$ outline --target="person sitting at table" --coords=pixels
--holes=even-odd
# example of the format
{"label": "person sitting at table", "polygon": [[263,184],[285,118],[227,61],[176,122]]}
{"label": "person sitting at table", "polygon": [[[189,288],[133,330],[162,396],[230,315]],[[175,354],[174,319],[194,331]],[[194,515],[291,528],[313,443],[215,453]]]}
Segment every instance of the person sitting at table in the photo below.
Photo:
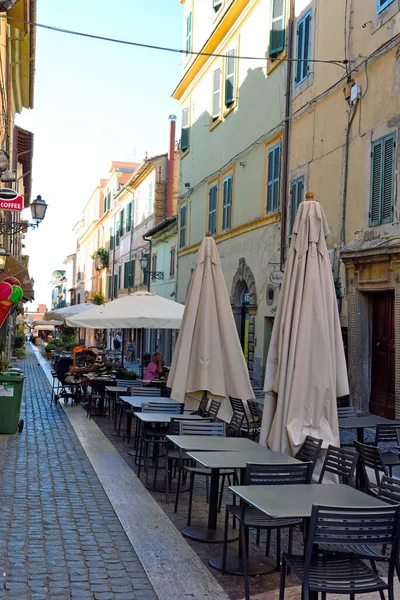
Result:
{"label": "person sitting at table", "polygon": [[159,379],[163,371],[163,358],[160,352],[157,352],[153,354],[151,362],[147,365],[144,376],[143,381],[143,386],[147,386],[151,385],[152,381],[155,379]]}
{"label": "person sitting at table", "polygon": [[91,349],[85,352],[85,357],[86,361],[85,365],[81,367],[77,367],[73,366],[70,369],[70,373],[74,375],[85,374],[92,374],[98,376],[104,376],[107,372],[107,366],[106,362],[102,360],[96,347]]}

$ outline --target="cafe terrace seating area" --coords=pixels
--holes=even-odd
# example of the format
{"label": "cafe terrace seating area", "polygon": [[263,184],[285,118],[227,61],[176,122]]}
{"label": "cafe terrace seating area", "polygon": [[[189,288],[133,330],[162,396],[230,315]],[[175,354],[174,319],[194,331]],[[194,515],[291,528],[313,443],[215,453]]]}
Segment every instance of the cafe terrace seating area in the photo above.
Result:
{"label": "cafe terrace seating area", "polygon": [[376,593],[377,598],[390,597],[393,583],[400,573],[398,542],[400,538],[398,507],[400,503],[400,423],[373,415],[357,415],[352,407],[338,408],[341,445],[322,449],[322,440],[308,436],[295,457],[268,449],[257,442],[262,416],[261,404],[230,397],[232,417],[228,424],[217,419],[221,402],[203,397],[196,412],[169,398],[161,397],[159,388],[142,387],[140,381],[122,381],[107,382],[101,394],[96,386],[88,417],[93,418],[200,556],[232,598],[251,598],[279,588],[283,600],[285,591],[302,582],[309,587],[309,598],[317,598],[317,594]]}

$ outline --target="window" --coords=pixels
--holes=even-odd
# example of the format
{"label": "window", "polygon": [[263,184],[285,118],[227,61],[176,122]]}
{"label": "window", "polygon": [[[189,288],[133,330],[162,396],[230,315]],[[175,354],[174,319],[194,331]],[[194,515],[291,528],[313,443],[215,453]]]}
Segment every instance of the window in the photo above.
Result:
{"label": "window", "polygon": [[221,80],[222,72],[220,67],[214,71],[213,76],[213,92],[212,113],[212,117],[214,121],[220,117],[221,113]]}
{"label": "window", "polygon": [[304,81],[308,77],[310,65],[309,61],[310,55],[311,29],[311,25],[312,15],[310,10],[299,22],[297,28],[297,50],[296,55],[297,61],[296,69],[295,84],[298,85]]}
{"label": "window", "polygon": [[211,235],[215,235],[217,228],[217,207],[218,189],[218,185],[216,184],[209,187],[209,194],[208,217],[208,230],[210,231]]}
{"label": "window", "polygon": [[129,287],[134,287],[135,285],[135,277],[136,265],[136,261],[134,260],[132,260],[130,264],[130,276]]}
{"label": "window", "polygon": [[124,265],[124,289],[127,289],[129,286],[130,288],[130,262],[125,262]]}
{"label": "window", "polygon": [[114,248],[114,230],[111,226],[110,230],[109,239],[109,244],[110,250],[113,250]]}
{"label": "window", "polygon": [[269,149],[268,154],[268,169],[267,192],[267,213],[272,213],[278,211],[280,206],[280,183],[281,161],[281,145],[280,143]]}
{"label": "window", "polygon": [[378,0],[378,13],[379,13],[392,3],[395,0]]}
{"label": "window", "polygon": [[148,213],[149,215],[153,213],[154,211],[153,203],[154,201],[154,188],[153,183],[152,181],[149,185],[148,205]]}
{"label": "window", "polygon": [[114,285],[113,294],[113,298],[117,298],[119,285],[118,284],[118,274],[115,274],[114,277]]}
{"label": "window", "polygon": [[370,226],[393,222],[394,203],[395,161],[396,157],[396,134],[392,133],[374,142],[372,146],[371,157],[371,192],[370,215]]}
{"label": "window", "polygon": [[151,262],[152,280],[153,281],[157,280],[156,279],[157,263],[157,254],[153,254],[152,257]]}
{"label": "window", "polygon": [[231,229],[232,196],[233,178],[234,176],[230,175],[223,179],[223,193],[222,216],[222,230],[225,231]]}
{"label": "window", "polygon": [[179,246],[180,248],[184,248],[186,244],[186,215],[187,207],[188,206],[184,205],[180,208],[180,229],[179,242]]}
{"label": "window", "polygon": [[213,8],[215,12],[218,12],[222,6],[223,2],[223,0],[213,0]]}
{"label": "window", "polygon": [[275,58],[278,54],[284,50],[285,46],[285,30],[286,4],[286,0],[272,0],[271,4],[272,10],[269,54],[271,58]]}
{"label": "window", "polygon": [[128,232],[131,230],[132,226],[132,202],[129,202],[126,209],[126,232]]}
{"label": "window", "polygon": [[183,109],[182,114],[182,120],[181,141],[181,151],[184,152],[189,149],[189,107]]}
{"label": "window", "polygon": [[108,289],[107,294],[108,298],[111,298],[112,294],[112,275],[108,276]]}
{"label": "window", "polygon": [[170,261],[169,274],[170,278],[174,277],[175,275],[175,264],[176,254],[176,250],[175,246],[170,248]]}
{"label": "window", "polygon": [[304,176],[291,182],[290,195],[290,234],[292,231],[293,227],[298,208],[301,203],[304,199]]}
{"label": "window", "polygon": [[119,214],[119,221],[120,235],[122,236],[124,233],[124,221],[125,213],[124,209],[122,209]]}
{"label": "window", "polygon": [[227,53],[225,71],[225,102],[226,108],[233,104],[236,98],[236,60],[235,56],[237,51],[234,49]]}
{"label": "window", "polygon": [[122,268],[121,264],[118,268],[118,288],[119,290],[122,286]]}
{"label": "window", "polygon": [[187,55],[191,52],[192,48],[192,20],[193,22],[192,12],[190,11],[186,18],[186,46],[185,44],[186,50],[186,55]]}

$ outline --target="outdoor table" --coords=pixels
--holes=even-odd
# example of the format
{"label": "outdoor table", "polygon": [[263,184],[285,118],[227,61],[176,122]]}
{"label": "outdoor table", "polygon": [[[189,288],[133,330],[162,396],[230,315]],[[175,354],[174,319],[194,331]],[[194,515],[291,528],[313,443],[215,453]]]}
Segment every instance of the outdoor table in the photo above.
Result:
{"label": "outdoor table", "polygon": [[[115,434],[117,427],[117,413],[115,404],[118,399],[118,395],[121,393],[126,393],[129,391],[129,387],[110,386],[106,386],[105,391],[112,395],[114,401],[113,405],[114,421],[114,434]],[[119,431],[118,434],[119,436]]]}
{"label": "outdoor table", "polygon": [[[363,416],[349,417],[339,419],[339,428],[344,429],[356,429],[357,435],[357,441],[364,444],[364,429],[374,429],[379,424],[395,424],[399,422],[375,415],[368,414]],[[365,474],[359,463],[357,470],[357,474],[360,486],[363,490],[367,488],[367,483]]]}
{"label": "outdoor table", "polygon": [[128,404],[135,409],[141,409],[144,403],[152,402],[174,404],[184,404],[169,398],[156,397],[142,396],[120,396],[120,400],[121,400]]}
{"label": "outdoor table", "polygon": [[[287,455],[267,449],[257,444],[253,444],[259,449],[248,449],[236,451],[218,452],[212,451],[208,452],[187,451],[188,456],[204,467],[211,470],[211,474],[208,525],[193,525],[187,526],[182,530],[182,534],[190,539],[212,543],[223,543],[224,531],[217,527],[219,477],[221,469],[241,469],[241,477],[243,477],[247,462],[257,462],[261,464],[269,464],[273,465],[280,464],[284,465],[298,463],[299,461]],[[237,531],[234,534],[228,535],[228,540],[232,541],[238,537]],[[212,440],[211,436],[205,436],[204,441],[206,446]],[[215,561],[213,561],[213,566],[216,566]]]}

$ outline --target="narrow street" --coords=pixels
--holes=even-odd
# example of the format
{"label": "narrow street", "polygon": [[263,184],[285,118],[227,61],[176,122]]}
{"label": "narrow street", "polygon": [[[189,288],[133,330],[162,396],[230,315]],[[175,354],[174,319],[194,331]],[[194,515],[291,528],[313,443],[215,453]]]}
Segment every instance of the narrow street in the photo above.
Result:
{"label": "narrow street", "polygon": [[1,510],[0,533],[0,564],[2,579],[0,598],[29,599],[36,600],[78,598],[101,600],[152,600],[157,598],[141,564],[125,533],[93,468],[63,411],[50,406],[50,386],[32,350],[28,348],[27,356],[22,365],[26,375],[21,416],[26,423],[22,434],[0,437],[0,466],[1,474],[0,497]]}

